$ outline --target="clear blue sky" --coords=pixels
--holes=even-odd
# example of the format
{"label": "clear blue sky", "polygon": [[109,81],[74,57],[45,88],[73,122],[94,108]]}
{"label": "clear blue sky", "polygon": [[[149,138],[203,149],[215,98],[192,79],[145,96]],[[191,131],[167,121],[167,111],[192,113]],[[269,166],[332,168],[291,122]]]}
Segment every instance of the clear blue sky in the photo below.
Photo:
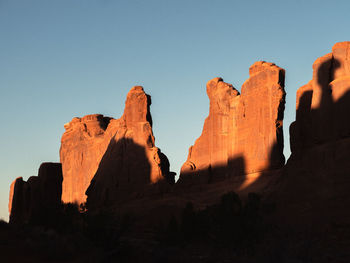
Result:
{"label": "clear blue sky", "polygon": [[206,81],[219,76],[239,89],[248,76],[249,66],[259,60],[273,62],[286,69],[286,81],[287,101],[285,115],[285,154],[289,157],[288,128],[295,115],[295,93],[298,87],[308,82],[312,75],[312,64],[316,58],[330,52],[333,44],[340,41],[350,40],[350,1],[297,1],[218,1],[192,0],[162,1],[62,0],[58,1],[0,0],[0,147],[0,218],[8,219],[7,207],[10,182],[21,175],[25,179],[36,174],[40,163],[47,161],[59,161],[60,138],[64,130],[63,125],[74,117],[94,113],[100,113],[117,118],[121,117],[127,92],[133,85],[142,85],[147,93],[152,96],[151,110],[154,122],[153,129],[157,144],[169,158],[172,170],[178,172],[182,163],[186,160],[188,148],[200,134],[209,106],[205,89]]}

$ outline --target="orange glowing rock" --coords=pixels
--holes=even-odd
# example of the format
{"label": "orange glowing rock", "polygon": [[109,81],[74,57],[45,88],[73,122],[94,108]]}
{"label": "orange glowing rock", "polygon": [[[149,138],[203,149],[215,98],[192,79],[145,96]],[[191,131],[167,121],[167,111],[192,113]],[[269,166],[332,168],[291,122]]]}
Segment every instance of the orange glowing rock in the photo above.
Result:
{"label": "orange glowing rock", "polygon": [[313,78],[308,84],[299,88],[297,92],[296,113],[296,120],[291,126],[291,148],[292,152],[346,137],[350,136],[350,124],[346,120],[350,111],[349,95],[350,93],[350,42],[341,42],[334,45],[331,53],[321,57],[316,60],[313,65]]}
{"label": "orange glowing rock", "polygon": [[11,214],[12,206],[13,198],[14,188],[17,181],[18,180],[23,180],[23,178],[21,177],[16,178],[11,184],[10,187],[9,197],[9,201],[8,208],[9,214]]}
{"label": "orange glowing rock", "polygon": [[209,115],[205,121],[202,134],[190,148],[188,158],[181,170],[180,181],[189,174],[200,175],[202,181],[207,182],[234,175],[247,174],[282,167],[284,163],[283,148],[283,137],[282,124],[285,100],[284,81],[284,70],[272,63],[256,62],[249,68],[250,78],[243,84],[241,94],[230,84],[225,83],[221,78],[215,78],[207,83],[207,93],[210,100]]}
{"label": "orange glowing rock", "polygon": [[[88,192],[90,203],[102,204],[108,201],[112,201],[118,196],[141,189],[147,185],[156,183],[165,179],[172,183],[175,175],[169,172],[169,163],[167,157],[155,146],[150,111],[151,97],[146,94],[141,86],[135,86],[128,92],[123,116],[119,119],[114,119],[97,115],[89,115],[82,118],[74,118],[69,124],[65,125],[66,131],[63,135],[60,154],[63,170],[63,188],[62,201],[67,202],[75,202],[82,203],[86,201],[85,191],[89,188]],[[94,177],[93,184],[89,184]]]}
{"label": "orange glowing rock", "polygon": [[299,222],[306,228],[313,228],[326,229],[330,222],[349,221],[350,194],[349,193],[350,179],[349,175],[350,171],[349,155],[350,151],[350,122],[348,121],[350,112],[350,42],[342,42],[334,45],[330,53],[317,59],[313,65],[313,76],[311,81],[298,89],[296,104],[296,120],[291,125],[290,129],[291,155],[281,177],[272,194],[271,199],[278,200],[279,214],[283,216],[283,221]]}
{"label": "orange glowing rock", "polygon": [[98,114],[84,116],[83,118],[75,118],[69,123],[64,126],[66,130],[61,139],[60,158],[62,165],[63,174],[62,201],[67,202],[71,202],[84,203],[86,200],[85,192],[90,183],[90,182],[98,167],[100,161],[108,145],[109,134],[105,134],[105,131],[111,119]]}

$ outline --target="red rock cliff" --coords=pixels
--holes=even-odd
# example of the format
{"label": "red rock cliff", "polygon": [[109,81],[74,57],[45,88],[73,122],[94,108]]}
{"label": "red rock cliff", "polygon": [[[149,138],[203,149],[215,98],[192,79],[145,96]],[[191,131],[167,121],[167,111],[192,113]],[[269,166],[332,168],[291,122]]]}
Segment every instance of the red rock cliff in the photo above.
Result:
{"label": "red rock cliff", "polygon": [[297,93],[296,112],[296,121],[290,126],[291,150],[294,152],[299,150],[350,136],[350,124],[346,120],[350,110],[349,96],[350,80],[350,42],[340,42],[333,46],[332,52],[316,60],[313,65],[313,79],[307,84],[298,89]]}
{"label": "red rock cliff", "polygon": [[42,163],[39,169],[38,176],[31,176],[26,183],[22,177],[17,178],[11,185],[9,203],[10,223],[21,224],[31,222],[38,222],[41,220],[45,221],[45,216],[47,216],[48,211],[53,211],[58,210],[61,202],[62,186],[62,169],[60,163]]}
{"label": "red rock cliff", "polygon": [[284,169],[284,173],[271,198],[279,203],[279,208],[286,222],[293,220],[292,224],[298,222],[306,227],[313,228],[318,226],[322,232],[327,228],[333,232],[335,225],[348,224],[350,216],[349,210],[350,202],[349,188],[350,184],[350,164],[349,160],[350,148],[350,123],[348,119],[350,112],[350,42],[342,42],[334,45],[331,53],[317,59],[313,65],[313,76],[310,82],[298,89],[296,105],[296,121],[290,125],[291,155]]}
{"label": "red rock cliff", "polygon": [[60,158],[62,165],[63,174],[62,201],[67,202],[73,202],[84,203],[86,200],[85,192],[93,176],[96,171],[102,156],[106,149],[111,135],[105,132],[110,121],[110,118],[97,114],[84,116],[83,118],[75,118],[69,123],[64,126],[66,130],[61,139]]}
{"label": "red rock cliff", "polygon": [[[169,163],[167,158],[155,145],[152,129],[152,121],[150,113],[150,107],[151,101],[150,96],[146,94],[141,86],[135,86],[128,92],[123,116],[119,119],[106,118],[101,115],[89,115],[82,118],[74,118],[69,124],[65,125],[66,131],[63,136],[60,154],[63,170],[63,188],[62,201],[83,203],[86,199],[85,193],[89,186],[88,196],[91,202],[99,204],[107,200],[111,201],[123,192],[129,192],[163,180],[174,181],[174,175],[169,172]],[[93,184],[89,184],[94,177]]]}
{"label": "red rock cliff", "polygon": [[182,167],[180,179],[184,179],[189,174],[200,174],[204,181],[209,181],[233,175],[247,174],[282,167],[284,163],[283,148],[283,137],[282,124],[285,100],[284,81],[284,70],[274,64],[265,62],[257,62],[249,68],[250,78],[242,85],[241,94],[230,84],[225,83],[221,78],[216,78],[207,82],[207,93],[210,101],[209,114],[205,121],[202,134],[190,148],[187,160]]}

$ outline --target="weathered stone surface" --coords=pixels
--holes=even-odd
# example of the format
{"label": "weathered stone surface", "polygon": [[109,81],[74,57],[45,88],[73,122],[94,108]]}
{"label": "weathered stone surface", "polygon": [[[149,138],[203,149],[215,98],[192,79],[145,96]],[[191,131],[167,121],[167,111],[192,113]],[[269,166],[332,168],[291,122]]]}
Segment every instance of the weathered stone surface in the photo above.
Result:
{"label": "weathered stone surface", "polygon": [[350,42],[342,42],[334,45],[331,53],[316,60],[313,66],[313,78],[307,85],[303,86],[297,91],[296,111],[296,120],[290,128],[291,149],[292,153],[276,186],[271,195],[271,199],[278,203],[281,221],[288,222],[292,225],[302,225],[308,228],[315,228],[316,224],[322,231],[330,225],[342,222],[349,222],[349,215],[348,208],[350,204],[350,196],[349,192],[350,182],[350,164],[349,160],[350,146],[350,125],[348,119],[350,112]]}
{"label": "weathered stone surface", "polygon": [[196,175],[200,174],[203,181],[210,181],[229,176],[252,173],[280,167],[284,165],[283,146],[283,137],[282,124],[285,100],[284,81],[284,70],[274,64],[265,62],[257,62],[249,68],[250,78],[242,85],[241,94],[231,85],[226,83],[220,78],[215,78],[207,83],[207,93],[210,100],[209,116],[206,118],[201,136],[196,141],[194,145],[190,147],[187,162],[182,166],[180,180],[184,179],[189,174]]}
{"label": "weathered stone surface", "polygon": [[334,45],[331,53],[317,59],[313,65],[313,78],[307,85],[303,86],[297,91],[296,114],[296,119],[291,128],[291,150],[293,152],[317,145],[333,141],[350,135],[350,126],[349,122],[345,121],[350,111],[350,53],[350,42],[342,42]]}
{"label": "weathered stone surface", "polygon": [[[24,208],[23,210],[24,199],[23,195],[24,189],[24,182],[22,177],[18,177],[11,183],[10,192],[9,203],[8,208],[9,206],[10,223],[15,222],[19,220],[22,220],[23,216]],[[15,195],[13,194],[16,193]]]}
{"label": "weathered stone surface", "polygon": [[[90,205],[94,204],[98,205],[110,202],[130,192],[137,192],[149,185],[165,180],[174,183],[174,174],[169,172],[169,163],[167,157],[155,145],[152,129],[152,121],[150,113],[151,97],[146,94],[141,86],[135,86],[128,92],[123,116],[119,119],[106,118],[101,115],[89,115],[82,118],[74,118],[69,124],[65,125],[66,131],[63,136],[60,154],[63,170],[63,190],[62,201],[67,202],[74,202],[83,203],[86,199],[85,191],[89,188],[88,193]],[[93,178],[93,184],[89,184]]]}
{"label": "weathered stone surface", "polygon": [[38,176],[31,176],[26,183],[22,177],[17,178],[11,185],[9,205],[10,213],[10,223],[21,224],[31,222],[36,222],[40,220],[45,220],[43,217],[47,216],[48,211],[57,211],[61,202],[62,188],[62,168],[60,163],[42,163],[39,169]]}
{"label": "weathered stone surface", "polygon": [[73,118],[71,122],[65,125],[66,130],[61,139],[60,158],[62,165],[63,174],[62,199],[63,202],[71,202],[84,203],[86,200],[85,192],[89,185],[91,180],[97,169],[100,161],[108,145],[111,135],[104,133],[111,119],[98,114],[84,116],[83,118]]}
{"label": "weathered stone surface", "polygon": [[11,182],[9,196],[9,200],[8,209],[10,215],[11,213],[13,198],[14,188],[17,181],[18,180],[22,180],[23,182],[23,178],[21,177],[16,178],[12,183]]}

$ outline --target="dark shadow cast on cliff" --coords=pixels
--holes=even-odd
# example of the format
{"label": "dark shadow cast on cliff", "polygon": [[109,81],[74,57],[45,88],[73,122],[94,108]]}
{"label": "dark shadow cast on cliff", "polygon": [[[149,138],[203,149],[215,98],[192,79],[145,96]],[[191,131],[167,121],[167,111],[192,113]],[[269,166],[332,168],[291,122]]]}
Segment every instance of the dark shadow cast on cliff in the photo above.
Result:
{"label": "dark shadow cast on cliff", "polygon": [[24,224],[43,225],[53,220],[54,216],[60,208],[60,203],[62,191],[62,183],[63,179],[62,172],[62,168],[60,163],[41,163],[38,173],[38,176],[31,176],[26,182],[21,178],[16,179],[14,186],[10,217],[10,223],[20,225]]}
{"label": "dark shadow cast on cliff", "polygon": [[350,138],[350,123],[348,120],[350,112],[350,76],[346,74],[345,67],[339,60],[331,56],[319,63],[315,62],[314,67],[317,66],[317,72],[315,72],[313,82],[299,92],[303,92],[297,102],[296,121],[291,124],[290,131],[291,156],[286,168],[286,172],[287,178],[285,179],[286,199],[291,198],[292,194],[287,188],[299,188],[299,197],[292,201],[300,203],[302,199],[313,197],[318,201],[310,200],[313,204],[312,208],[318,213],[323,213],[322,209],[314,208],[319,205],[321,199],[329,205],[334,205],[336,196],[343,194],[345,196],[344,188],[349,185],[350,181],[346,179],[350,170],[350,165],[348,155],[348,149],[349,141],[344,139]]}
{"label": "dark shadow cast on cliff", "polygon": [[292,123],[290,128],[291,152],[294,153],[310,147],[328,142],[335,141],[341,138],[349,137],[350,133],[350,124],[347,120],[350,113],[350,88],[343,84],[341,79],[335,82],[335,73],[341,66],[341,62],[333,57],[322,62],[317,71],[317,81],[312,88],[303,92],[299,99],[296,114],[296,121]]}
{"label": "dark shadow cast on cliff", "polygon": [[[99,166],[86,192],[87,197],[87,205],[90,209],[102,206],[107,207],[127,200],[142,197],[151,187],[156,185],[151,178],[152,174],[163,175],[164,181],[171,185],[174,180],[174,174],[169,171],[170,165],[166,156],[158,150],[153,152],[149,151],[143,146],[135,143],[133,139],[125,138],[117,140],[113,137],[110,142],[105,153],[100,161]],[[149,163],[153,160],[153,164]]]}
{"label": "dark shadow cast on cliff", "polygon": [[223,181],[230,178],[240,176],[240,177],[244,176],[245,172],[245,161],[243,156],[239,156],[239,157],[227,160],[226,164],[217,165],[213,166],[210,165],[204,168],[200,169],[193,166],[191,171],[181,173],[180,178],[176,183],[180,188],[184,185],[190,186],[193,185],[208,184],[212,184]]}

